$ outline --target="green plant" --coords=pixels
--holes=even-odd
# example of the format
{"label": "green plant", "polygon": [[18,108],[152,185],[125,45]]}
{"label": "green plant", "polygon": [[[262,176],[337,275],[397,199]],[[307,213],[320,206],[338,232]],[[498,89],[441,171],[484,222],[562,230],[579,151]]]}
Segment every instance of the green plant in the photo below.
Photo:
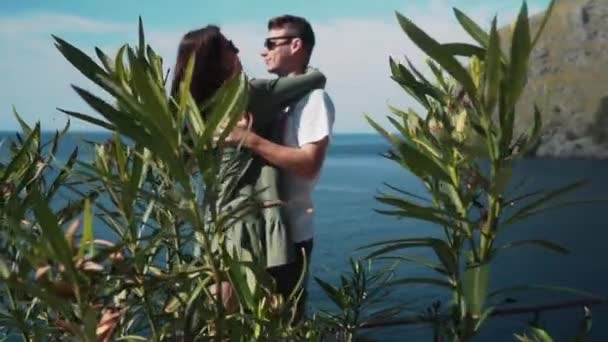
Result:
{"label": "green plant", "polygon": [[[529,332],[523,335],[517,334],[513,334],[517,341],[524,342],[552,342],[553,340],[549,334],[540,324],[540,314],[538,311],[535,315],[533,320],[529,322]],[[583,308],[584,315],[579,324],[578,331],[573,341],[580,342],[588,341],[592,323],[592,318],[591,311],[586,305]]]}
{"label": "green plant", "polygon": [[[427,111],[425,119],[413,110],[404,111],[391,107],[394,116],[388,117],[396,133],[391,133],[369,118],[369,122],[392,146],[386,156],[420,179],[428,192],[428,198],[389,185],[390,191],[376,196],[379,202],[390,208],[377,211],[383,214],[420,220],[430,223],[443,231],[443,237],[408,238],[374,243],[363,248],[376,248],[367,257],[387,256],[410,248],[429,248],[438,260],[424,260],[400,254],[395,258],[429,267],[438,277],[394,279],[390,285],[422,284],[443,288],[452,294],[447,316],[434,325],[439,330],[436,334],[453,341],[467,341],[474,337],[499,303],[501,296],[515,289],[491,291],[489,272],[494,257],[505,250],[526,245],[540,247],[556,253],[567,254],[567,249],[546,240],[517,241],[501,246],[496,245],[498,235],[510,226],[542,211],[567,204],[556,200],[585,184],[577,182],[549,192],[538,191],[520,196],[511,196],[509,186],[514,161],[535,145],[541,129],[541,111],[536,107],[534,124],[525,136],[514,136],[515,107],[525,88],[530,54],[541,33],[554,5],[552,0],[538,32],[531,35],[526,2],[524,2],[514,25],[508,53],[502,51],[495,17],[488,34],[463,13],[455,9],[456,17],[462,26],[479,45],[459,43],[441,44],[428,35],[407,18],[397,13],[399,24],[411,40],[428,55],[427,63],[436,81],[430,81],[407,60],[407,66],[390,59],[392,78]],[[456,57],[468,58],[468,68],[462,65]]]}
{"label": "green plant", "polygon": [[[538,109],[535,123],[527,136],[514,137],[515,104],[525,88],[528,57],[541,31],[531,38],[525,2],[514,27],[510,54],[502,53],[494,19],[489,35],[458,10],[455,15],[480,46],[460,43],[439,44],[402,15],[396,15],[406,34],[432,59],[427,62],[437,81],[432,83],[408,61],[408,66],[389,60],[393,79],[428,110],[424,119],[412,110],[391,109],[395,116],[389,118],[398,134],[390,133],[370,119],[370,124],[392,144],[388,157],[420,178],[428,191],[428,198],[389,185],[392,192],[380,194],[376,199],[390,207],[379,212],[429,222],[441,228],[444,237],[391,240],[366,246],[375,249],[367,257],[419,263],[436,273],[435,277],[395,279],[392,267],[374,273],[361,260],[351,261],[351,273],[340,277],[339,286],[316,280],[340,311],[319,313],[295,326],[293,301],[273,295],[273,283],[254,257],[239,259],[225,246],[225,228],[257,205],[252,199],[236,202],[227,194],[246,165],[245,161],[222,154],[222,142],[240,116],[247,101],[247,79],[241,75],[227,82],[208,103],[196,104],[188,92],[192,69],[192,59],[177,99],[165,95],[166,74],[160,57],[146,44],[141,20],[137,47],[122,46],[113,60],[97,48],[99,63],[64,40],[55,37],[57,48],[73,66],[107,93],[114,103],[74,85],[75,92],[102,118],[64,110],[70,116],[114,132],[107,142],[88,142],[89,156],[76,147],[65,161],[55,159],[58,147],[68,127],[44,142],[39,124],[31,128],[15,113],[23,131],[8,142],[8,158],[0,162],[0,337],[20,336],[24,340],[115,340],[320,341],[335,333],[338,340],[361,340],[358,330],[399,313],[400,307],[377,308],[391,286],[421,284],[442,287],[452,295],[450,304],[442,306],[437,302],[416,322],[431,322],[437,340],[463,341],[473,339],[506,293],[538,287],[528,286],[491,291],[488,274],[496,253],[526,244],[565,254],[564,248],[546,240],[519,241],[496,247],[497,235],[508,226],[547,209],[569,204],[555,200],[583,185],[581,181],[553,191],[511,196],[508,191],[513,161],[535,145],[541,125]],[[429,248],[438,260],[427,260],[394,253],[411,248]],[[547,340],[546,332],[532,324],[531,337],[516,335],[521,339]],[[589,314],[581,324],[579,337],[582,342],[591,327]],[[457,56],[469,58],[469,69],[458,63]],[[209,114],[205,119],[199,105]]]}
{"label": "green plant", "polygon": [[[10,144],[11,159],[0,167],[2,188],[0,232],[0,323],[3,336],[20,335],[23,340],[57,339],[102,340],[270,340],[320,340],[324,331],[314,319],[296,326],[292,324],[295,305],[274,295],[272,280],[254,257],[238,258],[225,245],[225,230],[244,213],[257,208],[253,199],[233,199],[228,190],[247,166],[245,160],[223,153],[223,141],[238,120],[247,102],[247,79],[240,75],[226,82],[206,104],[195,103],[189,91],[194,59],[190,62],[177,99],[165,95],[166,78],[161,59],[146,42],[140,19],[138,46],[122,46],[113,60],[97,48],[99,63],[61,38],[54,37],[58,49],[71,64],[110,96],[113,104],[78,86],[72,86],[78,95],[102,118],[62,109],[70,116],[114,132],[113,138],[105,142],[88,142],[89,156],[81,157],[76,149],[65,163],[55,161],[55,155],[62,131],[48,143],[42,143],[39,125],[32,129],[19,119],[25,132]],[[199,105],[209,114],[204,118]]]}
{"label": "green plant", "polygon": [[388,282],[393,278],[395,264],[376,271],[372,270],[372,265],[370,261],[355,260],[351,259],[350,264],[351,268],[350,273],[340,276],[340,286],[335,286],[316,277],[315,280],[334,305],[338,307],[339,312],[320,311],[319,314],[322,318],[341,340],[346,341],[361,340],[356,331],[369,324],[396,316],[401,312],[405,303],[400,303],[385,309],[382,304],[389,294]]}

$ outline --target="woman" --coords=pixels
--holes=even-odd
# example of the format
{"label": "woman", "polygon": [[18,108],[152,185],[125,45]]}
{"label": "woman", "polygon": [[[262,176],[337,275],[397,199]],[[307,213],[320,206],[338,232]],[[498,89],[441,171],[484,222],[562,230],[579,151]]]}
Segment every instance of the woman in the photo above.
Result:
{"label": "woman", "polygon": [[[221,193],[232,201],[231,206],[237,206],[253,196],[258,205],[258,209],[242,218],[238,223],[231,225],[227,232],[227,246],[229,251],[236,251],[238,257],[247,258],[245,250],[254,254],[266,268],[285,264],[291,261],[294,253],[286,224],[282,217],[280,207],[267,204],[279,202],[277,183],[277,170],[260,158],[243,149],[227,148],[225,153],[226,169],[229,160],[240,159],[247,164],[245,172],[235,180],[226,180]],[[237,49],[232,42],[224,37],[217,26],[210,25],[204,28],[187,33],[180,42],[171,93],[176,97],[181,82],[185,75],[186,66],[191,55],[195,54],[195,62],[190,89],[192,96],[198,104],[203,104],[228,80],[239,75],[242,69]],[[313,70],[303,75],[280,78],[273,80],[254,80],[250,82],[248,110],[252,117],[252,130],[269,139],[275,130],[273,124],[286,106],[314,89],[324,87],[325,77],[320,72]]]}

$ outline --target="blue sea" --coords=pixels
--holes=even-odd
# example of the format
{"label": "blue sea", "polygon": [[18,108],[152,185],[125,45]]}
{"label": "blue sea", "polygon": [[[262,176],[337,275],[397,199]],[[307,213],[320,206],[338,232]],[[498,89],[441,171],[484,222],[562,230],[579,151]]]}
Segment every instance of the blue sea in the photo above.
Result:
{"label": "blue sea", "polygon": [[[421,193],[424,189],[417,179],[394,163],[380,156],[387,149],[384,141],[376,135],[338,135],[334,138],[314,195],[316,218],[316,232],[312,263],[312,275],[331,282],[337,281],[341,273],[349,270],[348,258],[362,254],[356,247],[383,240],[399,238],[439,236],[441,229],[419,221],[383,216],[373,211],[382,206],[373,199],[379,190],[385,190],[384,182],[412,192]],[[553,254],[533,247],[524,247],[506,252],[496,258],[491,273],[491,288],[530,284],[537,284],[570,287],[608,297],[608,203],[563,207],[540,214],[505,230],[499,243],[525,239],[546,239],[560,244],[569,249],[570,255]],[[513,184],[524,184],[513,194],[520,194],[540,189],[551,189],[579,179],[588,179],[588,185],[569,196],[569,200],[608,198],[608,161],[578,160],[520,160],[515,167]],[[402,286],[396,288],[386,299],[387,305],[403,303],[410,315],[420,313],[438,299],[445,303],[448,299],[443,291],[427,286]],[[556,341],[572,341],[583,314],[582,307],[541,314],[541,321]],[[513,333],[524,333],[532,314],[491,318],[483,328],[478,341],[514,341]],[[426,326],[405,326],[366,331],[373,340],[388,341],[432,341],[431,329]],[[591,341],[608,341],[608,304],[592,307],[593,321]],[[572,296],[543,292],[532,292],[513,297],[524,300],[510,306],[540,304],[574,299]],[[310,291],[309,312],[321,309],[334,309],[312,278],[309,287]],[[83,139],[101,141],[108,137],[98,133],[72,133],[60,149],[60,158],[70,152],[74,144],[79,144]],[[398,277],[436,276],[429,271],[418,266],[405,264],[398,268]],[[432,257],[428,250],[413,250],[417,256]]]}

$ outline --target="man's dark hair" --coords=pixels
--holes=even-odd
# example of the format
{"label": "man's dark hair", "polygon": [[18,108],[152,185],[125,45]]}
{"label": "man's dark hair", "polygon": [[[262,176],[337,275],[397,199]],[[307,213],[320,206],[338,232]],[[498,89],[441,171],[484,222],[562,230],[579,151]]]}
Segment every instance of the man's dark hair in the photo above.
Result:
{"label": "man's dark hair", "polygon": [[269,20],[268,25],[268,30],[287,28],[292,30],[302,40],[302,44],[307,54],[306,64],[308,64],[315,44],[315,36],[312,28],[309,22],[305,19],[301,17],[290,15],[283,15],[281,16],[275,17]]}

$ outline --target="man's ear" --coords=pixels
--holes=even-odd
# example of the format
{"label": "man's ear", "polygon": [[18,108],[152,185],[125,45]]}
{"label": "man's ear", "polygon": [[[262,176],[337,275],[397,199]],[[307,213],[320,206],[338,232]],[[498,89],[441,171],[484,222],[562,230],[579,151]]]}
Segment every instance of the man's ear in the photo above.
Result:
{"label": "man's ear", "polygon": [[303,49],[303,43],[301,39],[300,38],[296,38],[292,40],[291,48],[292,52],[292,53],[296,53],[301,50]]}

